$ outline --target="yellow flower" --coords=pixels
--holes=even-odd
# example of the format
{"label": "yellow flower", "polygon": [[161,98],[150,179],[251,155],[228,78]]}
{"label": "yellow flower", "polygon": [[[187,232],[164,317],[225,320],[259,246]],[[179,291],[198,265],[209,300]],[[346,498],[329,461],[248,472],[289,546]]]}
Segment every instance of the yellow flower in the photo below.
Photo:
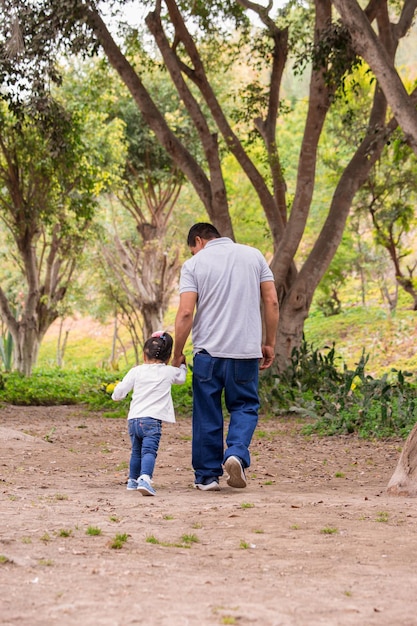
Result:
{"label": "yellow flower", "polygon": [[350,388],[352,391],[359,387],[361,387],[362,382],[359,376],[355,376],[351,384],[351,386]]}

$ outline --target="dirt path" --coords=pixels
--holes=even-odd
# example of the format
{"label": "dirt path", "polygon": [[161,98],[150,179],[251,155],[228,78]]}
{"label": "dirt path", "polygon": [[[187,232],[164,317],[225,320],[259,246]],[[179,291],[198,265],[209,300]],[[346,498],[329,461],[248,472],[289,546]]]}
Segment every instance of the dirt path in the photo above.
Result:
{"label": "dirt path", "polygon": [[[248,489],[232,490],[223,478],[220,492],[203,493],[193,489],[190,462],[190,421],[184,419],[164,430],[154,481],[158,496],[151,499],[125,489],[129,448],[125,420],[111,420],[76,407],[31,408],[7,407],[0,410],[1,480],[0,579],[0,624],[26,626],[126,626],[137,623],[152,626],[204,626],[224,624],[275,626],[416,626],[416,588],[417,501],[386,497],[385,488],[398,460],[401,442],[371,443],[352,438],[308,439],[301,436],[297,424],[287,421],[261,422],[252,447],[252,464]],[[113,547],[118,535],[122,547]]]}

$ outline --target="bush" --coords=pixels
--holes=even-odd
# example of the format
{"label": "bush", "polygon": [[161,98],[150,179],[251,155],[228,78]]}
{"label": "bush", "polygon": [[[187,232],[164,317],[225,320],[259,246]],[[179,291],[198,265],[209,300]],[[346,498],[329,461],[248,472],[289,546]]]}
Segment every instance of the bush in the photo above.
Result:
{"label": "bush", "polygon": [[[100,369],[83,369],[65,370],[57,368],[45,369],[35,369],[31,377],[26,377],[16,372],[2,374],[0,378],[0,402],[8,404],[28,406],[52,406],[61,405],[84,404],[93,410],[102,410],[114,417],[126,417],[130,402],[131,394],[121,402],[114,402],[111,398],[111,394],[117,381],[121,378],[120,373],[113,373]],[[175,409],[180,414],[191,410],[192,397],[190,384],[188,380],[184,385],[174,385],[172,391]]]}
{"label": "bush", "polygon": [[304,341],[301,348],[293,351],[288,368],[282,373],[271,373],[261,379],[261,392],[264,405],[268,404],[273,414],[284,414],[293,413],[310,419],[310,423],[304,427],[303,432],[309,434],[314,432],[324,435],[356,433],[365,438],[380,438],[396,436],[406,437],[417,420],[417,385],[409,380],[413,374],[393,369],[378,380],[366,374],[365,370],[368,359],[363,353],[354,371],[343,366],[340,370],[336,365],[337,359],[334,346],[325,348],[326,353],[315,350]]}
{"label": "bush", "polygon": [[97,407],[104,408],[112,406],[110,394],[105,392],[106,385],[112,381],[109,375],[101,370],[65,370],[57,369],[36,369],[31,377],[26,377],[16,372],[3,374],[3,387],[0,391],[0,401],[16,405],[38,405],[43,406],[77,404],[87,404],[95,408]]}

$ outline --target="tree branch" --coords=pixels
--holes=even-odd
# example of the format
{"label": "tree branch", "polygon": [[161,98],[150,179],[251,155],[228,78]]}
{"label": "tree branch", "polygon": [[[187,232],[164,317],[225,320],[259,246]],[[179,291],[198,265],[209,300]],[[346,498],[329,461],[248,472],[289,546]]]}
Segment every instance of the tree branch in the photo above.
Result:
{"label": "tree branch", "polygon": [[170,156],[193,185],[209,214],[213,215],[212,210],[213,199],[209,182],[203,170],[170,129],[166,122],[164,117],[158,109],[137,74],[115,42],[97,11],[91,7],[86,10],[86,20],[103,48],[110,62],[130,91],[142,114],[145,121],[153,131]]}
{"label": "tree branch", "polygon": [[[365,14],[356,0],[334,0],[334,4],[350,33],[355,50],[368,64],[375,75],[396,118],[413,150],[417,155],[417,112],[411,101],[402,81],[395,68],[393,60],[378,38]],[[408,0],[407,5],[407,17],[412,11],[413,15],[417,7],[417,0]],[[379,11],[386,9],[386,0],[381,0],[379,4]]]}

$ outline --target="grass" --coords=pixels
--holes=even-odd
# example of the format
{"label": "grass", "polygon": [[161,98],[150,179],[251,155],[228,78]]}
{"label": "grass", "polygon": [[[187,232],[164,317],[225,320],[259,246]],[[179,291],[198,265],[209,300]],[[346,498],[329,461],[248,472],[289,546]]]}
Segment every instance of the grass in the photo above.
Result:
{"label": "grass", "polygon": [[151,535],[146,538],[146,542],[151,544],[158,545],[159,545],[160,542],[159,541],[154,535]]}
{"label": "grass", "polygon": [[182,542],[186,544],[196,543],[200,542],[199,541],[198,537],[194,534],[183,534],[181,538]]}
{"label": "grass", "polygon": [[190,548],[193,543],[198,543],[199,541],[198,537],[193,534],[184,534],[179,542],[173,542],[161,541],[153,535],[146,537],[146,542],[155,545],[159,545],[164,547],[175,548]]}
{"label": "grass", "polygon": [[102,534],[102,530],[98,527],[93,526],[89,526],[86,531],[86,534],[92,536],[99,536]]}
{"label": "grass", "polygon": [[265,431],[261,430],[258,430],[256,433],[256,437],[260,439],[263,439],[271,437],[271,435]]}
{"label": "grass", "polygon": [[349,368],[353,368],[360,358],[363,350],[369,356],[369,373],[374,376],[381,376],[393,367],[399,369],[417,372],[417,353],[409,348],[417,343],[417,312],[412,311],[408,308],[400,308],[392,315],[381,306],[354,306],[343,310],[338,316],[326,317],[319,312],[312,312],[305,322],[304,332],[306,340],[320,350],[325,346],[335,344],[339,355]]}
{"label": "grass", "polygon": [[113,549],[121,549],[128,539],[128,535],[125,533],[121,534],[116,534],[116,535],[110,543],[110,547]]}
{"label": "grass", "polygon": [[2,554],[0,554],[0,564],[5,564],[13,562],[6,556]]}
{"label": "grass", "polygon": [[[64,328],[69,330],[67,343],[64,358],[64,365],[66,369],[78,368],[81,362],[86,369],[112,369],[110,359],[113,329],[113,323],[101,324],[90,318],[83,319],[68,319],[64,321]],[[56,356],[59,320],[48,329],[48,331],[41,346],[39,357],[39,366],[47,368],[54,368],[56,364]],[[118,332],[124,344],[128,347],[128,333],[121,327]],[[122,368],[127,365],[121,355],[118,367]]]}
{"label": "grass", "polygon": [[68,496],[66,494],[62,494],[58,493],[54,495],[55,500],[62,501],[68,500]]}
{"label": "grass", "polygon": [[56,429],[54,426],[43,438],[44,438],[44,440],[51,443],[53,441],[52,437]]}
{"label": "grass", "polygon": [[[8,373],[2,375],[4,386],[0,391],[0,400],[9,404],[30,406],[35,405],[43,406],[58,405],[86,404],[91,409],[99,408],[113,412],[113,416],[126,416],[129,402],[125,400],[117,404],[111,399],[111,395],[104,390],[111,378],[115,378],[116,375],[97,369],[61,369],[55,368],[49,369],[35,368],[30,378],[23,377],[17,372]],[[53,429],[43,437],[48,441],[52,441]]]}
{"label": "grass", "polygon": [[[417,420],[417,386],[410,373],[397,371],[376,380],[368,372],[368,357],[363,355],[353,371],[342,367],[335,347],[330,347],[323,351],[315,350],[305,341],[297,353],[293,353],[291,362],[287,372],[279,373],[272,368],[261,378],[260,393],[263,409],[268,417],[292,415],[295,420],[304,421],[303,433],[325,435],[358,433],[361,437],[368,438],[406,437]],[[109,391],[110,379],[120,375],[100,370],[36,370],[31,378],[27,379],[15,372],[3,375],[3,387],[0,391],[0,402],[18,405],[33,405],[86,404],[86,419],[90,410],[98,410],[107,418],[126,418],[130,401],[130,397],[119,403],[114,402]],[[172,392],[177,417],[190,417],[192,400],[191,377],[184,385],[173,385]],[[54,428],[43,436],[46,441],[53,442]],[[102,450],[103,454],[108,453],[109,449],[106,445]],[[258,439],[266,439],[264,430]]]}
{"label": "grass", "polygon": [[320,530],[321,535],[322,534],[329,535],[336,534],[338,533],[338,529],[335,527],[331,527],[327,526]]}

